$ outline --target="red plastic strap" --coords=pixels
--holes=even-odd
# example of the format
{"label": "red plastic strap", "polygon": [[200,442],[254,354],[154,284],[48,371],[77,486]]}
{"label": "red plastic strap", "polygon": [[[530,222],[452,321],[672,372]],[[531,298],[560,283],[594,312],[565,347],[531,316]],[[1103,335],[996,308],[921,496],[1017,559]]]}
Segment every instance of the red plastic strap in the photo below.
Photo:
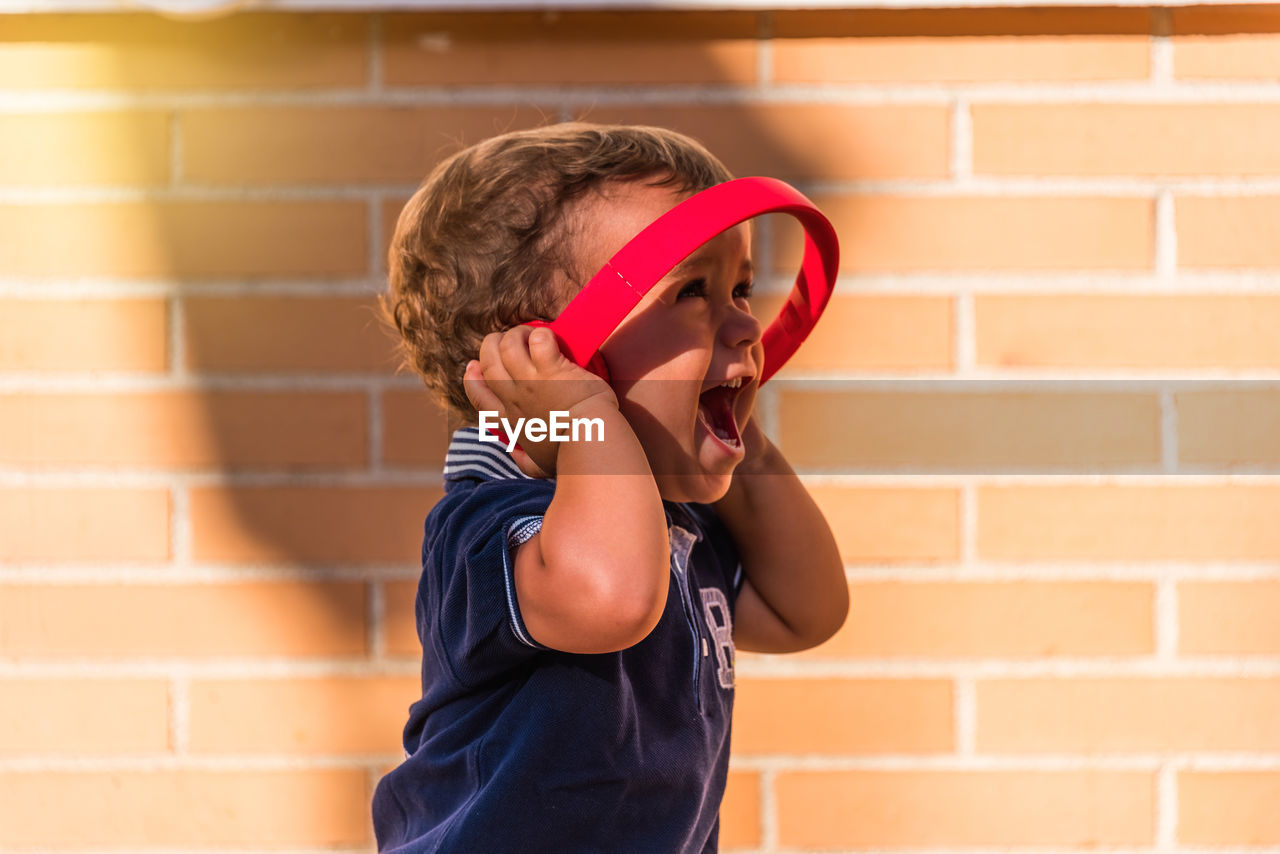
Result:
{"label": "red plastic strap", "polygon": [[805,247],[801,268],[786,304],[762,335],[765,355],[760,381],[762,385],[791,357],[810,332],[830,298],[838,271],[838,239],[830,222],[804,195],[783,181],[766,177],[746,177],[715,185],[683,201],[646,227],[614,255],[550,324],[536,320],[532,325],[549,325],[556,334],[565,355],[579,365],[601,373],[602,360],[592,361],[599,347],[657,282],[701,245],[727,229],[764,213],[787,213],[798,219],[805,231]]}

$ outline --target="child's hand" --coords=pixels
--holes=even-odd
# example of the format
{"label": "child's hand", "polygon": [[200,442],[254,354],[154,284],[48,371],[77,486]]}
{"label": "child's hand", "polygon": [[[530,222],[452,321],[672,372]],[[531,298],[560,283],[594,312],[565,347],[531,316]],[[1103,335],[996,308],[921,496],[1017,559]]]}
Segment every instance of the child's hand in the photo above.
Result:
{"label": "child's hand", "polygon": [[[464,390],[477,410],[495,410],[512,424],[519,418],[538,418],[548,421],[551,411],[568,411],[573,418],[578,410],[602,404],[618,408],[617,396],[603,379],[573,363],[561,353],[550,328],[521,325],[506,331],[490,333],[483,339],[478,360],[469,361],[464,376]],[[523,435],[518,437],[522,449],[512,453],[524,473],[539,477],[554,476],[559,443],[548,440],[533,442]]]}

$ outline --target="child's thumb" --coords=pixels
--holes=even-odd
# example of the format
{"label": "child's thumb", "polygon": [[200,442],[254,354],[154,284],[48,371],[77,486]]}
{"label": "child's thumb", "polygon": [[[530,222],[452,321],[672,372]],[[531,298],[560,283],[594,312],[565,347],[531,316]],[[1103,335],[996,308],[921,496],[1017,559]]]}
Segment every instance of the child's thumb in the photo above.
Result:
{"label": "child's thumb", "polygon": [[551,329],[544,327],[537,327],[531,332],[529,340],[531,348],[537,347],[541,351],[540,355],[544,358],[553,360],[564,357],[560,352],[555,336]]}

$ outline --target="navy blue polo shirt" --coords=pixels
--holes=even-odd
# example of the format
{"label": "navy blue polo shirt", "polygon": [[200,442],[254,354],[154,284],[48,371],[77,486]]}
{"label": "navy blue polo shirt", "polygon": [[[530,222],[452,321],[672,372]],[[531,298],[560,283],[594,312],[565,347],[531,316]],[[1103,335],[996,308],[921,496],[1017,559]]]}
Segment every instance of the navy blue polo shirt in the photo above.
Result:
{"label": "navy blue polo shirt", "polygon": [[373,797],[373,818],[379,851],[499,854],[506,852],[697,854],[717,851],[719,808],[726,780],[734,688],[732,616],[742,577],[737,551],[726,527],[706,504],[664,502],[671,548],[670,583],[665,609],[657,626],[642,642],[620,652],[590,655],[560,652],[540,645],[526,631],[514,591],[514,550],[538,531],[556,481],[526,477],[499,444],[480,442],[476,426],[455,431],[446,459],[444,495],[427,515],[415,614],[423,649],[421,698],[411,706],[403,738],[406,760],[380,780]]}

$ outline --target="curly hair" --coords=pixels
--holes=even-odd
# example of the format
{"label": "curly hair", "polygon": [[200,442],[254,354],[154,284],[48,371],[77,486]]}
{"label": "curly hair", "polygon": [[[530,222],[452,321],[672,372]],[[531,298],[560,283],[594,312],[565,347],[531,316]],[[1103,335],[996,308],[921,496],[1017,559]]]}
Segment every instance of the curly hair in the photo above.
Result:
{"label": "curly hair", "polygon": [[398,331],[401,364],[420,376],[431,393],[453,418],[475,424],[476,411],[464,393],[462,377],[467,362],[477,355],[484,336],[536,318],[551,320],[586,282],[573,251],[575,231],[570,203],[610,181],[650,180],[689,195],[734,177],[701,143],[674,131],[658,127],[569,122],[502,134],[455,153],[435,167],[400,213],[388,254],[389,288],[377,301],[382,322]]}

